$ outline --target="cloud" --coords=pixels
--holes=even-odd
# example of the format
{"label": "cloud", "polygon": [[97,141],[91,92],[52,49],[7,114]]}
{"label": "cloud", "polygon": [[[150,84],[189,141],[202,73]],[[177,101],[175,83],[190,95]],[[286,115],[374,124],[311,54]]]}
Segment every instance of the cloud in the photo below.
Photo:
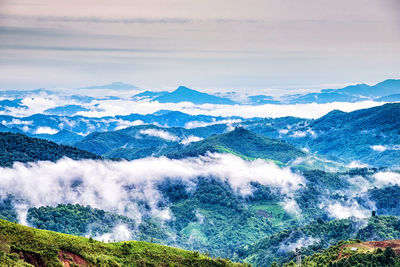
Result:
{"label": "cloud", "polygon": [[113,130],[119,130],[124,129],[128,127],[142,125],[144,124],[144,122],[140,120],[130,121],[119,119],[115,122],[117,122],[117,125],[115,129]]}
{"label": "cloud", "polygon": [[328,204],[326,208],[330,216],[336,219],[343,219],[351,217],[362,218],[370,217],[371,211],[366,209],[362,207],[354,200],[350,200],[345,203],[342,203],[336,202]]}
{"label": "cloud", "polygon": [[[25,16],[0,14],[0,18],[12,20],[32,21],[43,22],[65,22],[88,23],[98,23],[121,24],[183,24],[204,22],[227,23],[256,23],[258,20],[250,19],[227,19],[221,18],[209,19],[205,20],[185,18],[173,17],[156,18],[136,17],[129,17],[113,18],[90,16],[81,17],[75,16]],[[11,27],[5,27],[6,30]],[[21,30],[22,34],[25,30]]]}
{"label": "cloud", "polygon": [[217,120],[214,118],[211,122],[193,121],[187,122],[184,126],[184,128],[189,129],[201,127],[204,127],[217,124],[225,124],[229,125],[236,124],[242,122],[242,120],[240,119],[229,119]]}
{"label": "cloud", "polygon": [[[103,234],[104,235],[95,236],[94,239],[99,241],[108,243],[109,242],[116,242],[132,240],[132,233],[129,229],[127,225],[123,224],[122,224],[115,226],[111,232]],[[86,236],[88,237],[92,236],[90,234]]]}
{"label": "cloud", "polygon": [[280,204],[288,213],[299,217],[301,216],[301,210],[297,203],[294,199],[287,198],[282,202]]}
{"label": "cloud", "polygon": [[[103,161],[87,160],[77,161],[69,159],[62,159],[57,162],[49,162],[45,161],[27,164],[17,163],[11,168],[0,168],[0,196],[4,198],[10,194],[26,201],[27,205],[37,207],[46,205],[55,206],[61,203],[68,203],[86,205],[127,216],[137,221],[141,220],[143,212],[148,212],[164,221],[172,218],[168,208],[160,208],[158,204],[162,197],[155,184],[167,178],[173,179],[180,179],[191,186],[197,177],[211,177],[223,181],[227,181],[238,194],[247,195],[252,193],[250,182],[254,181],[264,185],[276,188],[283,194],[292,194],[301,184],[305,184],[304,177],[294,173],[288,168],[281,168],[272,163],[261,160],[247,161],[235,156],[226,154],[211,154],[207,156],[177,160],[173,160],[165,158],[148,158],[129,161]],[[137,203],[147,203],[151,211],[142,211]]]}
{"label": "cloud", "polygon": [[371,150],[372,149],[375,151],[382,152],[386,150],[387,148],[385,146],[379,145],[373,145],[375,146],[371,146]]}
{"label": "cloud", "polygon": [[359,161],[353,161],[347,166],[350,168],[365,168],[369,167],[369,165],[361,162]]}
{"label": "cloud", "polygon": [[[122,115],[127,115],[132,113],[147,114],[153,113],[159,110],[164,109],[182,112],[193,115],[205,115],[229,117],[238,116],[243,118],[264,117],[270,117],[275,118],[277,117],[292,116],[304,118],[318,118],[335,109],[338,109],[347,112],[353,111],[359,109],[372,107],[382,105],[382,102],[366,101],[353,103],[341,102],[337,102],[325,104],[318,104],[314,103],[310,104],[279,105],[269,104],[256,106],[246,105],[217,105],[211,104],[197,105],[188,102],[174,103],[159,103],[156,101],[140,101],[136,102],[127,100],[110,100],[106,101],[97,101],[98,107],[97,111],[83,111],[76,114],[91,117]],[[186,125],[187,128],[203,126],[194,122]],[[228,123],[235,121],[225,121]],[[222,123],[217,121],[214,123]],[[311,132],[309,134],[314,135]]]}
{"label": "cloud", "polygon": [[203,140],[203,138],[191,135],[187,137],[186,137],[183,139],[182,139],[180,143],[182,143],[182,144],[186,145],[193,142],[197,142]]}
{"label": "cloud", "polygon": [[28,222],[27,221],[28,210],[29,206],[27,204],[19,203],[18,204],[14,204],[15,211],[17,212],[17,219],[20,225],[21,224],[26,226],[30,226]]}
{"label": "cloud", "polygon": [[165,140],[177,142],[179,139],[178,137],[168,132],[162,130],[150,129],[144,129],[139,131],[140,134],[152,136],[160,138]]}
{"label": "cloud", "polygon": [[372,150],[379,152],[383,152],[387,150],[400,150],[400,145],[391,145],[393,146],[387,145],[374,145],[370,147],[372,148],[370,149],[374,149]]}
{"label": "cloud", "polygon": [[319,242],[320,240],[321,239],[305,236],[307,237],[303,237],[299,238],[296,242],[294,242],[287,244],[281,244],[279,250],[284,251],[294,251],[298,248],[307,247]]}
{"label": "cloud", "polygon": [[58,130],[45,126],[41,126],[36,129],[34,133],[37,134],[46,134],[53,135],[59,132]]}
{"label": "cloud", "polygon": [[387,171],[385,172],[379,172],[373,175],[373,178],[377,179],[375,183],[379,186],[390,185],[400,185],[400,174],[395,172]]}
{"label": "cloud", "polygon": [[33,123],[33,121],[27,121],[14,118],[10,121],[6,121],[4,120],[3,119],[2,124],[6,126],[21,125],[32,125]]}

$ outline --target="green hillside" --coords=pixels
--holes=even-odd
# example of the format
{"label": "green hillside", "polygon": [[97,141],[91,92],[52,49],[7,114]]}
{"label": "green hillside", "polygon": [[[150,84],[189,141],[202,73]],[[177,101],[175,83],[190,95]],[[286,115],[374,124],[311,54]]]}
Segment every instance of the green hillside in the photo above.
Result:
{"label": "green hillside", "polygon": [[[399,255],[400,251],[400,241],[396,240],[378,241],[362,242],[359,240],[351,240],[347,241],[342,241],[326,250],[321,253],[317,253],[311,256],[305,257],[302,261],[302,266],[307,267],[321,266],[338,267],[354,266],[358,267],[367,266],[400,266],[400,259]],[[285,267],[296,266],[295,262],[291,260],[291,262],[284,264]],[[271,266],[277,266],[276,264]]]}
{"label": "green hillside", "polygon": [[244,266],[241,264],[236,264],[224,259],[212,259],[198,253],[145,242],[132,241],[113,243],[105,243],[82,237],[78,237],[44,230],[40,230],[20,225],[2,220],[0,220],[0,265],[3,266],[108,266]]}
{"label": "green hillside", "polygon": [[80,159],[100,159],[101,157],[89,152],[73,147],[64,145],[60,145],[53,142],[41,139],[29,137],[21,134],[16,134],[7,132],[5,133],[0,133],[0,166],[11,166],[15,162],[30,162],[43,160],[44,161],[55,161],[64,157],[66,157],[77,160]]}
{"label": "green hillside", "polygon": [[[294,248],[301,246],[301,252],[303,256],[307,256],[322,252],[328,247],[337,243],[342,240],[355,239],[365,241],[396,239],[400,239],[400,218],[393,216],[376,216],[366,219],[359,219],[353,218],[324,221],[321,217],[315,221],[300,227],[289,228],[262,239],[249,246],[243,248],[238,254],[240,259],[245,260],[256,266],[268,266],[274,261],[281,264],[295,259]],[[309,266],[323,266],[321,265],[306,265]]]}
{"label": "green hillside", "polygon": [[[74,145],[77,147],[108,158],[123,158],[129,160],[151,156],[159,153],[168,146],[174,146],[188,137],[193,136],[200,138],[205,138],[213,134],[217,134],[225,132],[227,125],[221,124],[219,125],[212,125],[205,127],[200,127],[191,129],[187,129],[179,127],[175,127],[167,128],[154,125],[142,125],[129,127],[121,130],[105,132],[95,132],[90,134]],[[156,135],[161,133],[165,136]]]}
{"label": "green hillside", "polygon": [[278,163],[286,163],[299,157],[302,157],[306,155],[304,152],[289,144],[279,140],[269,138],[252,132],[241,127],[237,127],[234,131],[218,135],[214,135],[201,141],[192,143],[178,150],[170,152],[166,154],[168,157],[177,158],[191,157],[205,154],[208,152],[230,153],[246,159],[254,159],[258,158],[272,160]]}

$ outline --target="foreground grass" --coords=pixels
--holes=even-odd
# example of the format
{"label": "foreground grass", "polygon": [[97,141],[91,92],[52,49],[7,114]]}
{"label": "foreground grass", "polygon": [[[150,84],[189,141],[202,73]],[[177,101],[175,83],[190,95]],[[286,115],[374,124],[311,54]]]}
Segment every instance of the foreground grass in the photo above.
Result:
{"label": "foreground grass", "polygon": [[0,266],[109,266],[245,266],[238,263],[233,263],[224,259],[213,259],[198,253],[151,243],[136,241],[132,241],[112,243],[105,243],[82,237],[73,236],[50,231],[36,229],[20,225],[6,221],[0,219]]}

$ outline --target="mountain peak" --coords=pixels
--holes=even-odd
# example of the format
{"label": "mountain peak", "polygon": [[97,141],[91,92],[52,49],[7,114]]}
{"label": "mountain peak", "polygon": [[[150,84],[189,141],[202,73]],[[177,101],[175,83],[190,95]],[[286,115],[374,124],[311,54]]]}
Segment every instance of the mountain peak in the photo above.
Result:
{"label": "mountain peak", "polygon": [[180,86],[174,91],[196,91],[185,86]]}
{"label": "mountain peak", "polygon": [[159,96],[153,100],[162,103],[172,103],[187,102],[191,102],[195,104],[222,104],[231,105],[236,103],[229,98],[219,97],[214,95],[201,92],[194,90],[184,86],[179,86],[177,89],[169,93]]}

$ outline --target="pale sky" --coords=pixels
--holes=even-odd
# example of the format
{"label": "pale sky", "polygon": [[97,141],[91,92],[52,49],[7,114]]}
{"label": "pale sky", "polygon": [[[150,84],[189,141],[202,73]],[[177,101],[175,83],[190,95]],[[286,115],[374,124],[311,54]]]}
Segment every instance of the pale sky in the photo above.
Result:
{"label": "pale sky", "polygon": [[400,0],[225,0],[111,0],[0,0],[0,89],[22,89],[62,87],[78,87],[109,83],[115,81],[130,83],[145,89],[169,90],[181,85],[201,90],[231,90],[268,93],[293,93],[308,89],[334,88],[353,83],[373,83],[389,78],[400,78]]}

